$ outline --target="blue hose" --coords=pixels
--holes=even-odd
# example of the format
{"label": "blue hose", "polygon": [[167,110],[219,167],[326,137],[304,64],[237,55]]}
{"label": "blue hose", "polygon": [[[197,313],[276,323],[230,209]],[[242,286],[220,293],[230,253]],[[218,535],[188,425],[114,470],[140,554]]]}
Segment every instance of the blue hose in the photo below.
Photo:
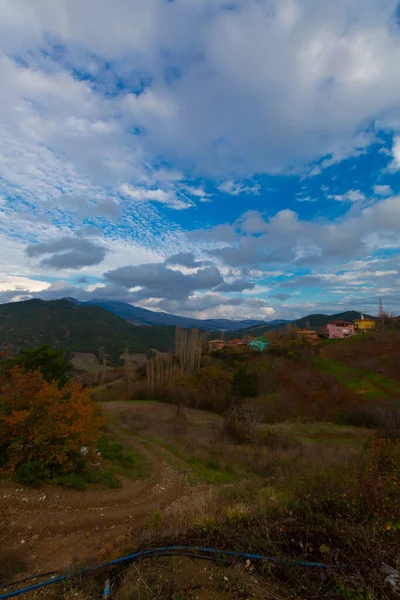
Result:
{"label": "blue hose", "polygon": [[215,558],[208,556],[193,556],[190,552],[201,552],[207,554],[213,554],[217,556],[228,556],[232,557],[290,565],[318,568],[325,568],[330,567],[337,568],[343,565],[329,565],[324,563],[287,560],[274,557],[268,557],[260,555],[248,553],[242,553],[231,551],[210,548],[179,546],[168,546],[159,548],[145,550],[104,563],[91,567],[81,569],[72,573],[65,574],[43,582],[34,585],[1,595],[0,600],[4,600],[44,587],[66,580],[75,575],[81,575],[88,572],[107,567],[115,566],[124,562],[132,562],[140,558],[147,558],[156,556],[173,555],[188,556],[194,558]]}

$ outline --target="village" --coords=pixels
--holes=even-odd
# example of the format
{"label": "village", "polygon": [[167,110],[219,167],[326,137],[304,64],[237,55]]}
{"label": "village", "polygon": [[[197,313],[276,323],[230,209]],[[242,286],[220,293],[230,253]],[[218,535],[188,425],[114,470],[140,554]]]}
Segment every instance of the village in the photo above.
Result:
{"label": "village", "polygon": [[[313,344],[319,343],[323,339],[342,339],[350,337],[357,334],[375,330],[377,326],[375,319],[371,318],[366,318],[361,312],[361,316],[353,321],[337,320],[333,320],[327,323],[326,326],[316,330],[311,328],[310,323],[306,324],[306,327],[302,329],[296,329],[295,325],[291,323],[287,323],[285,331],[292,334],[297,337],[304,339]],[[237,338],[230,340],[226,340],[222,338],[210,340],[208,343],[208,348],[209,352],[214,352],[229,348],[234,349],[248,349],[260,352],[267,350],[271,342],[271,332],[269,332],[257,337],[246,335],[242,338]]]}

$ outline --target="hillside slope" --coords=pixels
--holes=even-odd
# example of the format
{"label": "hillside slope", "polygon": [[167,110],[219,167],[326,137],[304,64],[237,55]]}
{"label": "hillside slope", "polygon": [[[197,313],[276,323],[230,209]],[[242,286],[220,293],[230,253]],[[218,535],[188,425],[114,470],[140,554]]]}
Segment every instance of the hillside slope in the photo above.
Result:
{"label": "hillside slope", "polygon": [[[330,315],[326,314],[311,314],[294,321],[277,321],[262,325],[258,325],[245,328],[238,331],[233,331],[227,337],[235,337],[247,334],[253,336],[258,336],[270,330],[283,328],[288,322],[299,328],[305,328],[306,323],[310,322],[310,327],[317,330],[326,326],[328,322],[335,320],[353,321],[355,319],[360,318],[361,314],[357,311],[345,311],[347,312],[338,313]],[[366,318],[375,318],[369,315],[365,315]]]}
{"label": "hillside slope", "polygon": [[0,346],[9,345],[16,350],[23,347],[33,347],[47,342],[54,348],[62,348],[68,351],[96,352],[101,345],[115,362],[126,347],[130,352],[146,352],[152,347],[164,352],[172,349],[174,344],[174,327],[165,327],[134,326],[101,307],[75,305],[66,300],[45,301],[36,299],[0,305]]}

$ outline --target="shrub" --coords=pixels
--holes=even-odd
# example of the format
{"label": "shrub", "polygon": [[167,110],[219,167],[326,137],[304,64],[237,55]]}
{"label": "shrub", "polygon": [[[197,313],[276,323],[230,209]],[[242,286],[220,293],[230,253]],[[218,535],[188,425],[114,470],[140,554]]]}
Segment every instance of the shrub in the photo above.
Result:
{"label": "shrub", "polygon": [[49,476],[49,472],[45,470],[44,466],[39,462],[31,461],[33,462],[29,462],[20,464],[16,470],[15,478],[18,482],[34,486],[39,486],[41,482]]}
{"label": "shrub", "polygon": [[234,397],[249,398],[255,397],[257,394],[255,379],[254,375],[250,374],[244,367],[239,368],[234,375],[232,382],[232,394]]}
{"label": "shrub", "polygon": [[232,379],[232,375],[228,370],[217,365],[214,365],[203,368],[198,374],[187,376],[166,386],[165,391],[165,395],[167,400],[178,405],[183,404],[188,406],[206,410],[213,410],[221,413],[227,408]]}
{"label": "shrub", "polygon": [[85,476],[86,482],[90,483],[103,485],[109,488],[120,488],[122,485],[120,480],[110,471],[93,470],[88,470]]}
{"label": "shrub", "polygon": [[108,435],[103,434],[97,442],[97,449],[101,454],[103,458],[110,460],[115,462],[120,460],[123,456],[124,452],[123,446],[119,444],[112,441],[112,437]]}
{"label": "shrub", "polygon": [[246,400],[235,404],[225,413],[224,418],[223,428],[225,435],[235,443],[246,444],[253,442],[256,437],[257,429],[261,420],[261,413],[256,403],[250,400]]}
{"label": "shrub", "polygon": [[86,482],[83,474],[77,473],[68,473],[59,477],[54,480],[55,483],[63,485],[72,489],[79,490],[81,491],[86,489]]}
{"label": "shrub", "polygon": [[346,414],[340,413],[333,418],[336,424],[365,427],[373,429],[379,429],[386,434],[381,437],[400,437],[400,410],[394,406],[381,407],[371,406],[364,404],[359,404],[352,406]]}

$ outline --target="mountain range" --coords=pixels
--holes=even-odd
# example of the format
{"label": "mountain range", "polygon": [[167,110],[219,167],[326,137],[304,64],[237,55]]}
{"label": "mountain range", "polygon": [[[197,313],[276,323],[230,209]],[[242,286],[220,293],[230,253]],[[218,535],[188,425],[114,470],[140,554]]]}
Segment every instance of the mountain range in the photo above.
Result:
{"label": "mountain range", "polygon": [[220,336],[218,329],[227,329],[226,340],[245,335],[259,336],[267,331],[285,326],[286,323],[292,323],[301,328],[308,322],[313,330],[324,326],[331,320],[346,320],[351,321],[361,316],[359,312],[351,311],[331,315],[321,314],[312,314],[296,321],[275,320],[268,323],[261,321],[233,321],[226,319],[210,319],[206,320],[192,319],[150,311],[119,302],[97,299],[82,304],[73,298],[49,301],[34,299],[0,305],[0,347],[8,346],[14,351],[24,347],[31,347],[46,343],[55,348],[62,348],[69,351],[98,353],[99,347],[104,347],[112,363],[120,362],[120,356],[125,349],[133,353],[145,353],[154,348],[162,352],[173,351],[174,345],[175,326],[197,327],[203,331],[207,331],[210,338]]}
{"label": "mountain range", "polygon": [[99,306],[82,306],[64,299],[51,301],[34,299],[0,305],[0,347],[9,346],[13,352],[25,347],[32,347],[47,343],[54,348],[62,348],[67,351],[98,353],[99,347],[104,347],[112,362],[119,362],[120,355],[126,349],[133,353],[146,352],[153,348],[164,352],[171,351],[174,347],[175,328],[166,326],[135,326]]}
{"label": "mountain range", "polygon": [[250,327],[261,325],[267,325],[267,321],[257,320],[204,319],[198,319],[173,315],[168,313],[153,311],[135,306],[122,302],[109,300],[101,298],[94,298],[86,302],[80,302],[73,298],[67,298],[65,299],[76,305],[85,306],[98,306],[124,319],[134,325],[152,325],[175,326],[186,328],[199,328],[205,330],[229,330],[244,329]]}

